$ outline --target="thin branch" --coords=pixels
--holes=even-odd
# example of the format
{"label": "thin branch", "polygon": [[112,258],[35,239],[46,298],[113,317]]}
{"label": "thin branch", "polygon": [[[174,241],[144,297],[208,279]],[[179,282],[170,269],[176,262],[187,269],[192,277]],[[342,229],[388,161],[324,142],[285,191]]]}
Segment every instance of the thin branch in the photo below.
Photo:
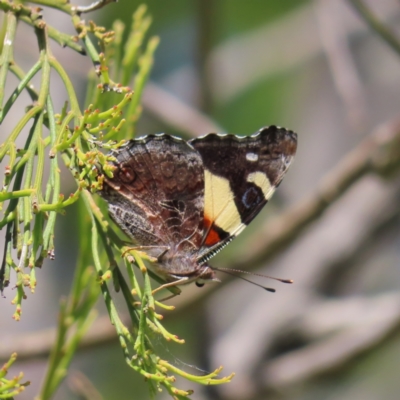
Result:
{"label": "thin branch", "polygon": [[[86,51],[81,45],[76,42],[77,38],[59,31],[55,28],[49,25],[47,28],[49,37],[58,43],[61,47],[68,47],[83,55],[86,55]],[[38,20],[34,21],[30,18],[26,16],[20,16],[19,19],[23,21],[27,24],[34,27],[38,25],[43,20]]]}
{"label": "thin branch", "polygon": [[89,379],[86,375],[79,371],[72,371],[67,378],[67,382],[69,387],[74,394],[79,397],[85,399],[98,400],[102,400],[104,399],[94,385]]}
{"label": "thin branch", "polygon": [[390,29],[376,17],[372,10],[365,5],[361,0],[348,0],[349,2],[365,21],[399,56],[400,54],[400,41]]}
{"label": "thin branch", "polygon": [[[210,77],[213,81],[209,84],[215,100],[222,103],[231,101],[252,86],[257,84],[261,80],[271,79],[275,76],[285,74],[302,67],[321,53],[321,42],[319,36],[315,34],[317,30],[313,2],[305,2],[302,6],[298,6],[292,11],[277,19],[262,26],[220,42],[213,50],[207,61],[207,67],[211,72]],[[376,5],[385,19],[395,18],[399,11],[397,2],[381,2],[375,1]],[[344,26],[343,34],[351,39],[366,31],[366,27],[361,24],[354,23]],[[346,19],[352,11],[350,7],[342,7],[341,19]]]}
{"label": "thin branch", "polygon": [[[27,334],[3,336],[0,345],[0,360],[7,360],[10,353],[10,349],[18,349],[18,360],[24,360],[38,358],[47,358],[56,337],[56,327]],[[104,315],[95,320],[80,344],[78,348],[89,348],[112,343],[116,343],[117,339],[117,335],[115,329],[111,323],[108,315]],[[129,318],[127,315],[123,322],[128,323]]]}
{"label": "thin branch", "polygon": [[342,99],[351,125],[356,131],[360,131],[366,122],[367,116],[364,92],[354,60],[354,58],[349,47],[349,38],[348,34],[344,28],[340,4],[334,0],[320,0],[316,3],[315,12],[323,50],[325,51],[328,63],[337,92]]}
{"label": "thin branch", "polygon": [[109,4],[113,2],[117,2],[119,0],[98,0],[87,6],[78,6],[76,7],[76,11],[78,14],[91,12],[96,10],[100,9],[108,4]]}
{"label": "thin branch", "polygon": [[15,15],[10,12],[7,16],[5,23],[6,23],[7,27],[6,33],[4,37],[4,42],[2,45],[2,49],[0,59],[0,110],[3,106],[3,102],[5,90],[5,85],[6,79],[8,72],[9,66],[13,61],[13,52],[17,23],[17,19]]}
{"label": "thin branch", "polygon": [[142,100],[145,110],[149,112],[165,123],[179,131],[184,132],[194,137],[208,133],[221,133],[226,131],[214,121],[205,115],[168,92],[158,85],[153,82],[148,82],[144,91]]}
{"label": "thin branch", "polygon": [[196,5],[197,10],[196,14],[197,18],[197,37],[196,56],[195,60],[196,64],[196,72],[198,80],[198,98],[197,100],[198,108],[202,111],[209,114],[213,109],[214,102],[210,86],[209,85],[210,81],[208,75],[209,72],[206,67],[206,61],[212,49],[218,21],[218,8],[220,5],[218,1],[212,0],[197,0]]}
{"label": "thin branch", "polygon": [[[347,310],[346,319],[352,323],[346,328],[337,327],[336,332],[332,332],[323,339],[319,338],[303,348],[288,353],[268,362],[263,369],[263,383],[264,389],[276,388],[284,388],[316,378],[331,371],[336,371],[342,366],[362,354],[378,347],[399,332],[400,326],[400,315],[399,311],[400,297],[398,293],[378,295],[374,298],[360,298],[346,299],[342,301],[336,301],[336,314],[328,302],[321,307],[329,310],[329,316],[342,315],[345,308]],[[349,310],[354,312],[353,319],[349,318]]]}

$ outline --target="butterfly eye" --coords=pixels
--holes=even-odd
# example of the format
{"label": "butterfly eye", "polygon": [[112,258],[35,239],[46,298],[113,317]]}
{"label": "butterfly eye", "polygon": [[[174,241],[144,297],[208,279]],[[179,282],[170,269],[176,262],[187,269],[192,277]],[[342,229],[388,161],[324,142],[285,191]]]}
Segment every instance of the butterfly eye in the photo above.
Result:
{"label": "butterfly eye", "polygon": [[206,284],[197,281],[195,283],[197,287],[202,287]]}

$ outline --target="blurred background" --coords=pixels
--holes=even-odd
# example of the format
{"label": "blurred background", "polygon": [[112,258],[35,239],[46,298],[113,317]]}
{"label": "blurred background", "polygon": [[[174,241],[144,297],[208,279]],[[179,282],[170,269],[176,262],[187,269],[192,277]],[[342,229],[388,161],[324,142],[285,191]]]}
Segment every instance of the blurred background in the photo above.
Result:
{"label": "blurred background", "polygon": [[[399,152],[400,52],[395,43],[389,44],[365,23],[349,0],[254,0],[245,2],[240,0],[152,0],[145,2],[152,17],[151,35],[158,35],[162,41],[156,53],[153,73],[143,99],[144,114],[138,125],[138,134],[165,132],[188,138],[214,131],[248,135],[267,125],[280,125],[299,133],[299,147],[295,161],[271,202],[244,233],[212,260],[214,266],[235,267],[296,281],[292,286],[255,277],[256,282],[277,288],[275,295],[268,293],[237,278],[221,275],[222,283],[201,288],[191,285],[183,288],[183,294],[170,301],[177,309],[163,314],[166,328],[186,340],[186,345],[158,343],[166,358],[174,365],[191,373],[209,372],[223,364],[225,374],[237,373],[231,383],[216,387],[202,387],[178,381],[177,387],[194,388],[193,399],[250,400],[353,400],[398,399],[400,391],[398,373],[400,366],[400,174],[394,163],[388,165],[391,155]],[[46,354],[57,317],[60,297],[69,293],[77,252],[75,209],[71,206],[66,217],[60,217],[56,239],[56,261],[47,261],[39,272],[37,293],[28,297],[20,323],[12,322],[13,307],[9,304],[14,295],[10,287],[1,301],[0,326],[0,357],[9,356],[14,347],[43,345],[43,358],[26,356],[14,368],[15,372],[23,371],[32,384],[18,399],[32,399],[37,391],[46,368]],[[149,395],[144,380],[126,366],[117,340],[108,321],[100,318],[93,331],[99,335],[79,351],[55,399],[82,399],[80,385],[88,379],[102,397],[93,392],[91,399],[147,399]],[[87,58],[53,44],[53,52],[82,89],[80,101],[84,100],[86,75],[92,66]],[[364,1],[376,18],[400,40],[400,3],[396,0]],[[143,2],[121,0],[87,17],[109,26],[117,17],[129,25],[133,11]],[[35,40],[29,28],[21,25],[18,34],[20,52],[14,56],[26,70],[37,57]],[[73,34],[68,18],[57,20],[57,28]],[[63,193],[73,192],[73,182],[65,170]],[[61,90],[55,109],[60,109],[65,98]],[[7,133],[13,125],[11,120],[1,128]],[[100,314],[104,315],[104,305],[99,301]],[[46,10],[45,18],[51,18],[51,10]]]}

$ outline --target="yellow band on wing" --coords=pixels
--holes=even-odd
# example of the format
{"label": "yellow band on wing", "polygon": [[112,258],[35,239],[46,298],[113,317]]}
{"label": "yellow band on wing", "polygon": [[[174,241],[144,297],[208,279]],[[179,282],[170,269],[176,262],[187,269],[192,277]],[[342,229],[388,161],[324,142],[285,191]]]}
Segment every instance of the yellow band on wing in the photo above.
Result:
{"label": "yellow band on wing", "polygon": [[266,200],[269,200],[272,196],[275,190],[275,187],[271,185],[271,184],[266,174],[262,172],[258,171],[257,172],[253,172],[248,175],[247,178],[247,182],[249,182],[253,183],[261,189],[263,193]]}
{"label": "yellow band on wing", "polygon": [[205,207],[204,211],[206,219],[229,234],[234,234],[237,229],[241,224],[241,218],[234,200],[234,194],[232,191],[228,180],[222,177],[213,174],[205,168]]}

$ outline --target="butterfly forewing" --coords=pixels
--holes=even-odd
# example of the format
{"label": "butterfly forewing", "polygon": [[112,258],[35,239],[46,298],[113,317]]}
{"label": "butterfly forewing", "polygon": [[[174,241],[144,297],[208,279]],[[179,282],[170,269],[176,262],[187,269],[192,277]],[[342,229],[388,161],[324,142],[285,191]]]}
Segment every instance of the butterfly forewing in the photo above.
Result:
{"label": "butterfly forewing", "polygon": [[150,135],[140,139],[130,141],[127,145],[113,153],[116,158],[114,175],[112,179],[106,178],[103,192],[99,193],[107,199],[112,198],[108,202],[111,216],[118,225],[133,239],[145,246],[166,245],[181,251],[196,251],[196,246],[200,243],[202,235],[204,186],[203,169],[201,157],[194,149],[183,140],[167,135]]}
{"label": "butterfly forewing", "polygon": [[279,185],[295,154],[297,145],[297,134],[282,128],[271,126],[260,130],[257,134],[246,137],[240,137],[232,135],[223,135],[211,134],[201,138],[191,140],[190,144],[199,152],[203,161],[205,176],[205,194],[204,217],[206,229],[199,255],[200,259],[209,252],[215,253],[216,249],[223,247],[225,243],[240,233],[254,218],[271,197],[275,189]]}

